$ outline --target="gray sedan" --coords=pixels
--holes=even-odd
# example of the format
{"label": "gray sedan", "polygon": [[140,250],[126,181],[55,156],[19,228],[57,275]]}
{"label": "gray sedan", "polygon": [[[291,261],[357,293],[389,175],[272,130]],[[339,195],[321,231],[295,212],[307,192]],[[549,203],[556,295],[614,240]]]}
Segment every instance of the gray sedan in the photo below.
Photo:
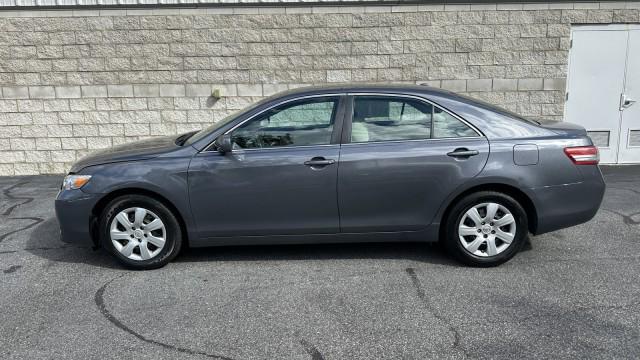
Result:
{"label": "gray sedan", "polygon": [[351,86],[296,89],[270,97],[201,131],[171,137],[157,138],[122,145],[90,155],[74,164],[56,199],[56,211],[64,241],[88,241],[111,252],[122,264],[135,269],[150,269],[166,265],[186,246],[395,241],[441,241],[453,256],[469,266],[495,266],[514,257],[530,233],[539,234],[587,222],[596,214],[606,188],[598,164],[598,152],[583,127],[561,122],[540,124],[482,102],[445,91],[422,86]]}

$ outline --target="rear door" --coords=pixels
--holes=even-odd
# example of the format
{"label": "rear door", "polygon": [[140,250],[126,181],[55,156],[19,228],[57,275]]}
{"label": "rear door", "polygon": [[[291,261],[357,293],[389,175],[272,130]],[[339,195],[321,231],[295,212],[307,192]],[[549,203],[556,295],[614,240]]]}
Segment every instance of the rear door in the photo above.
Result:
{"label": "rear door", "polygon": [[354,94],[348,97],[338,174],[338,199],[342,232],[373,232],[407,230],[417,230],[428,226],[446,197],[461,184],[479,173],[487,161],[489,150],[488,141],[476,130],[460,119],[422,99],[402,95]]}

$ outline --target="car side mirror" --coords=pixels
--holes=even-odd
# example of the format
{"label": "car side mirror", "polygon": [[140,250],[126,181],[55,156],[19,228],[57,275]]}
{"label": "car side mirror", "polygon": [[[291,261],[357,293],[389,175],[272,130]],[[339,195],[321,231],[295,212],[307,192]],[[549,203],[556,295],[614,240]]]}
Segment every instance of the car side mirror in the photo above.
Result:
{"label": "car side mirror", "polygon": [[214,144],[219,152],[223,153],[231,153],[233,149],[232,139],[230,134],[223,134],[217,138],[214,142]]}

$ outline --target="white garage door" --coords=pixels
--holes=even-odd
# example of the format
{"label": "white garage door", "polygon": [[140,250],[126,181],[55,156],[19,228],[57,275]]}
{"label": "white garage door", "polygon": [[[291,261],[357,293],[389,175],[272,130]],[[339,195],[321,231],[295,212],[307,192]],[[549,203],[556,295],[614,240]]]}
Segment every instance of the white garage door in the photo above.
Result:
{"label": "white garage door", "polygon": [[570,52],[565,119],[570,122],[580,124],[587,128],[591,137],[600,150],[602,163],[640,163],[640,104],[634,106],[635,100],[640,100],[640,25],[609,25],[607,26],[578,26],[572,29],[572,46]]}

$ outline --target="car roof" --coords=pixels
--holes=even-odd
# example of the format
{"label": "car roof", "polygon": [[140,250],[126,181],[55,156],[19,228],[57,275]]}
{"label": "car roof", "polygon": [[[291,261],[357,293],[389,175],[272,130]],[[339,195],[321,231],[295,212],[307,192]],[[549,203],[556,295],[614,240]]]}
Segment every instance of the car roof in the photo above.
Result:
{"label": "car roof", "polygon": [[445,90],[423,85],[405,84],[367,84],[357,83],[353,84],[347,83],[343,83],[338,85],[308,86],[292,89],[277,94],[278,97],[295,95],[300,96],[331,93],[340,92],[369,92],[392,93],[420,94],[425,95],[436,95],[448,97],[456,96],[455,93]]}

